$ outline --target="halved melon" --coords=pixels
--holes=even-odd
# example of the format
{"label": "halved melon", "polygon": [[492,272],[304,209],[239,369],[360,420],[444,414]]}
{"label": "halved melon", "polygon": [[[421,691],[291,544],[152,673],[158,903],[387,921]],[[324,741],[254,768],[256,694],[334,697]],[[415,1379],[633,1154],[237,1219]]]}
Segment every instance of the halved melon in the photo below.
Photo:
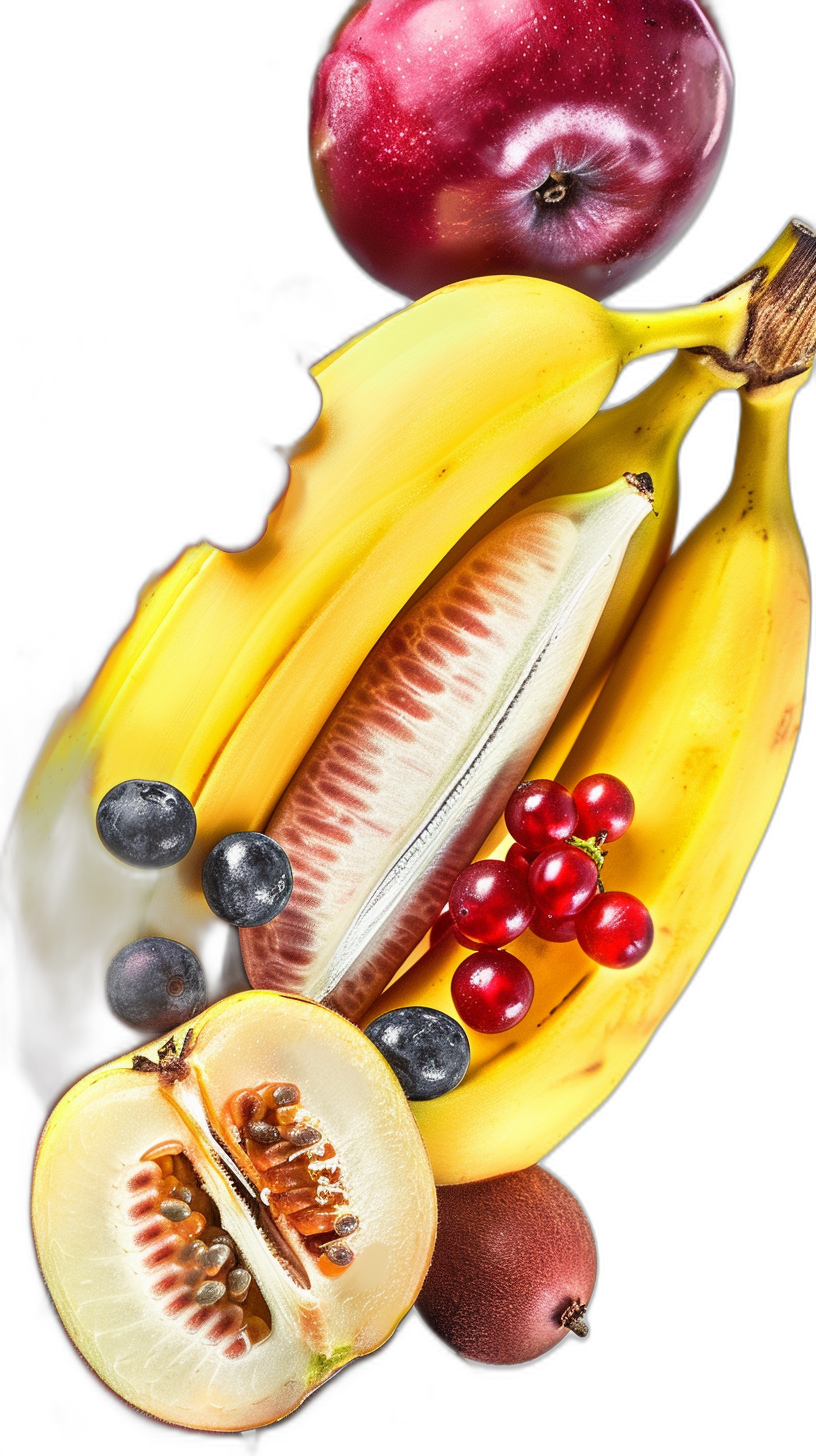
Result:
{"label": "halved melon", "polygon": [[427,1156],[399,1082],[364,1034],[330,1010],[295,997],[257,990],[229,998],[161,1040],[89,1074],[65,1095],[45,1126],[35,1166],[32,1212],[38,1258],[60,1317],[79,1351],[106,1383],[130,1404],[170,1423],[202,1430],[240,1430],[270,1423],[287,1414],[341,1365],[382,1345],[414,1302],[431,1258],[436,1226],[435,1190]]}

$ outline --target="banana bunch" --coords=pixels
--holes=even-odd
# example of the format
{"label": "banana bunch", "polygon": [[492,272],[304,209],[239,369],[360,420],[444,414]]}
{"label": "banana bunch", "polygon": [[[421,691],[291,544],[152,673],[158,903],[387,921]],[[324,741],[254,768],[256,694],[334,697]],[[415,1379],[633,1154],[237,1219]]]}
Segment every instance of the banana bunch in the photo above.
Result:
{"label": "banana bunch", "polygon": [[[568,457],[551,473],[543,463],[592,419],[623,365],[638,356],[673,347],[704,348],[716,363],[687,381],[688,361],[669,371],[647,408],[665,409],[665,427],[653,447],[665,462],[667,508],[655,544],[626,559],[621,587],[604,618],[602,634],[560,715],[564,743],[581,723],[669,546],[676,446],[697,408],[719,383],[784,376],[813,356],[813,320],[796,302],[812,292],[814,237],[793,223],[752,270],[715,300],[660,314],[624,315],[567,289],[535,279],[508,277],[467,280],[421,300],[354,340],[314,368],[324,401],[319,421],[293,456],[289,487],[256,547],[233,555],[199,544],[143,591],[134,619],[112,650],[84,699],[57,724],[30,778],[16,818],[7,862],[25,996],[24,1024],[37,1027],[38,1052],[58,1080],[121,1047],[121,1028],[97,1000],[106,965],[123,944],[145,934],[181,939],[201,956],[214,995],[229,988],[233,962],[200,892],[200,866],[212,845],[231,830],[263,828],[292,775],[374,643],[469,532],[490,530],[489,511],[515,490],[507,511],[572,490]],[[187,859],[170,871],[137,870],[112,859],[97,841],[93,816],[108,789],[131,777],[169,781],[193,801],[198,821],[197,842]],[[577,489],[597,489],[623,470],[649,470],[650,445],[632,459],[624,447],[633,416],[617,412],[579,450],[589,462]],[[621,459],[600,459],[619,430]]]}
{"label": "banana bunch", "polygon": [[[467,1078],[445,1097],[413,1106],[439,1184],[469,1181],[523,1168],[538,1160],[594,1109],[625,1075],[696,969],[729,910],[775,806],[795,743],[804,692],[810,601],[807,563],[792,509],[787,469],[788,421],[793,399],[806,373],[768,387],[743,390],[738,450],[733,479],[723,499],[676,551],[659,577],[581,734],[556,776],[568,787],[599,769],[622,778],[634,795],[637,817],[603,870],[606,889],[626,888],[650,908],[656,932],[652,951],[628,972],[594,966],[575,943],[545,943],[527,932],[512,946],[536,979],[535,1001],[525,1020],[511,1032],[487,1037],[469,1030],[472,1058]],[[369,1009],[368,1020],[406,1003],[437,1007],[454,1016],[449,980],[466,954],[448,934]],[[529,770],[532,778],[550,772],[554,759],[547,742]],[[513,841],[496,826],[491,852],[500,857]]]}

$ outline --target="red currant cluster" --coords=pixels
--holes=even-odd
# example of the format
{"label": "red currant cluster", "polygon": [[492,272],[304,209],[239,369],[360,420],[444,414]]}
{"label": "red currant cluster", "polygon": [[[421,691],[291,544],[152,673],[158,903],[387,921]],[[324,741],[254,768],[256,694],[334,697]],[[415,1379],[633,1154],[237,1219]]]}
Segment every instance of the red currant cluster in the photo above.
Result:
{"label": "red currant cluster", "polygon": [[620,969],[636,964],[647,953],[653,941],[653,924],[647,908],[634,896],[618,891],[604,892],[600,876],[606,851],[602,846],[620,838],[634,819],[634,801],[626,785],[610,774],[595,774],[582,779],[571,795],[560,783],[539,779],[521,784],[511,796],[505,811],[505,821],[514,841],[504,860],[484,860],[467,867],[454,882],[448,906],[432,932],[432,943],[451,928],[458,942],[475,952],[458,966],[451,984],[452,1000],[462,1020],[475,1030],[488,1034],[508,1030],[522,1020],[533,1002],[534,982],[526,965],[502,948],[529,928],[539,938],[556,943],[577,939],[583,951],[600,965]]}

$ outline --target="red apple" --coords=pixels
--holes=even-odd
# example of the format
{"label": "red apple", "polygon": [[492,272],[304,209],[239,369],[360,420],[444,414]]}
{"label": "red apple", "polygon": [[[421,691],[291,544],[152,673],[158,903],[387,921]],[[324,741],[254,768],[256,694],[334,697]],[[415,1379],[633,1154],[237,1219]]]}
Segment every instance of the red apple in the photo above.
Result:
{"label": "red apple", "polygon": [[696,0],[373,0],[352,10],[317,71],[312,102],[311,150],[318,191],[342,243],[371,275],[412,298],[466,277],[501,272],[532,274],[564,283],[600,298],[632,280],[668,248],[699,210],[712,184],[726,144],[731,114],[732,75],[726,53],[711,23]]}

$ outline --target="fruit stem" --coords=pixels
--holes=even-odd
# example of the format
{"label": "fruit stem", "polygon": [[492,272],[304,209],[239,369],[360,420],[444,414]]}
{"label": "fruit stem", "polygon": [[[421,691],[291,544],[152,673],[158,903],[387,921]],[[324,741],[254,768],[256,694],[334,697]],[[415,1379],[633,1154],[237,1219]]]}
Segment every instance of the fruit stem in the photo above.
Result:
{"label": "fruit stem", "polygon": [[588,840],[583,839],[577,836],[572,836],[567,839],[566,843],[583,851],[592,859],[596,866],[599,876],[598,885],[599,891],[604,892],[600,879],[600,875],[607,852],[599,847],[605,838],[605,834]]}
{"label": "fruit stem", "polygon": [[572,1331],[576,1335],[582,1338],[587,1336],[589,1332],[588,1326],[583,1317],[588,1306],[574,1301],[564,1311],[560,1320],[561,1326]]}
{"label": "fruit stem", "polygon": [[810,368],[816,355],[816,233],[801,222],[794,220],[752,272],[756,282],[748,310],[748,329],[740,348],[733,357],[720,359],[715,348],[709,351],[718,362],[747,375],[749,389],[764,388],[801,374]]}
{"label": "fruit stem", "polygon": [[622,336],[624,361],[667,348],[686,347],[709,353],[724,369],[745,374],[752,387],[764,387],[805,371],[816,356],[816,234],[804,224],[793,220],[759,262],[727,290],[697,306],[658,313],[613,315]]}

